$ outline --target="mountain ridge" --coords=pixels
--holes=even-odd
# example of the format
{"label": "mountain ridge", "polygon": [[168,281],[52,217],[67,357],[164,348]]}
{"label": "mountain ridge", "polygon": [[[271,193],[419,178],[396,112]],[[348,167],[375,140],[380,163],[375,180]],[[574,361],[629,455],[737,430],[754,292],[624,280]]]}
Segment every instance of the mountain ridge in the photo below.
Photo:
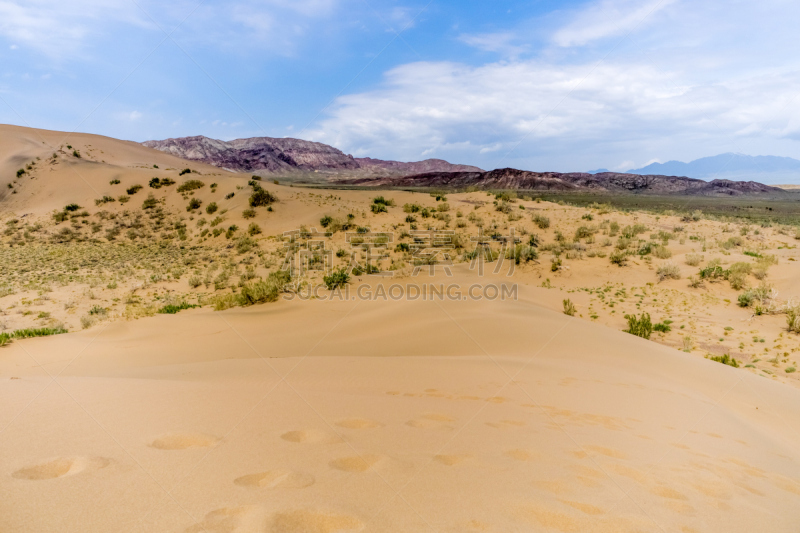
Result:
{"label": "mountain ridge", "polygon": [[736,180],[757,178],[760,182],[773,184],[800,181],[800,161],[789,157],[773,156],[752,156],[734,153],[724,153],[719,155],[700,158],[687,163],[675,160],[668,161],[664,163],[652,163],[641,168],[628,170],[627,173],[646,174],[681,175],[699,179],[727,179]]}
{"label": "mountain ridge", "polygon": [[371,178],[347,180],[350,184],[403,187],[433,187],[456,188],[476,187],[484,189],[505,189],[540,190],[566,192],[582,192],[719,196],[731,196],[767,194],[783,195],[788,193],[781,189],[750,181],[714,180],[710,182],[683,176],[649,175],[607,172],[595,174],[583,173],[534,172],[508,168],[484,172],[434,172],[401,177]]}
{"label": "mountain ridge", "polygon": [[325,171],[332,172],[351,172],[362,175],[391,174],[413,174],[425,172],[462,171],[482,171],[479,167],[453,164],[440,159],[431,159],[415,162],[404,162],[365,158],[356,158],[326,144],[291,138],[258,137],[223,141],[202,136],[187,137],[145,141],[142,145],[192,161],[198,161],[236,172],[259,172],[272,174]]}

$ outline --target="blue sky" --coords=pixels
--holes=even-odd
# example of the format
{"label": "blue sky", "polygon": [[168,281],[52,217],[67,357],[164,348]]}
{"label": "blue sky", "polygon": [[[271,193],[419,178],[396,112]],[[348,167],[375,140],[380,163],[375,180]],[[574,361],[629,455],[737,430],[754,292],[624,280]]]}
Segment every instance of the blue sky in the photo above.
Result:
{"label": "blue sky", "polygon": [[798,59],[800,4],[785,0],[601,0],[597,1],[313,0],[180,0],[169,2],[147,0],[0,0],[0,122],[57,130],[90,132],[139,141],[200,134],[222,139],[256,136],[291,136],[329,143],[353,155],[405,160],[435,157],[492,168],[510,166],[534,170],[574,171],[602,167],[621,170],[672,159],[687,160],[725,152],[800,157],[800,63]]}

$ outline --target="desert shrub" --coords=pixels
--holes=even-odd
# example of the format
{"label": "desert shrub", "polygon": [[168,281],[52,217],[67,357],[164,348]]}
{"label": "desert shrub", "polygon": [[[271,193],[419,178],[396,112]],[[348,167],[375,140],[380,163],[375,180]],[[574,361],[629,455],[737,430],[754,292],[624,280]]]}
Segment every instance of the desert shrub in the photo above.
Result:
{"label": "desert shrub", "polygon": [[657,275],[659,282],[663,281],[666,279],[680,279],[680,269],[676,263],[670,262],[665,262],[658,266],[657,271]]}
{"label": "desert shrub", "polygon": [[269,274],[267,278],[250,284],[245,284],[241,289],[239,294],[228,296],[233,296],[236,305],[245,306],[276,301],[281,293],[285,291],[291,279],[290,273],[286,271],[277,271]]}
{"label": "desert shrub", "polygon": [[264,206],[268,206],[278,200],[277,198],[268,191],[264,189],[259,186],[259,187],[254,190],[249,199],[249,205],[254,208]]}
{"label": "desert shrub", "polygon": [[263,233],[259,225],[254,222],[248,226],[248,227],[247,233],[252,236]]}
{"label": "desert shrub", "polygon": [[637,317],[636,315],[625,315],[625,317],[628,322],[628,329],[624,330],[626,332],[645,339],[649,339],[653,331],[653,327],[649,313],[642,313],[641,317]]}
{"label": "desert shrub", "polygon": [[327,228],[333,222],[333,218],[329,215],[324,215],[320,220],[320,224],[323,228]]}
{"label": "desert shrub", "polygon": [[237,253],[242,254],[250,251],[255,246],[255,242],[247,236],[241,236],[236,242],[236,249]]}
{"label": "desert shrub", "polygon": [[538,252],[536,248],[529,245],[518,244],[512,247],[509,247],[506,253],[506,259],[513,259],[517,265],[523,262],[535,261],[538,257]]}
{"label": "desert shrub", "polygon": [[196,198],[192,198],[189,202],[187,206],[186,210],[189,211],[195,210],[201,207],[202,203],[201,199]]}
{"label": "desert shrub", "polygon": [[496,211],[506,214],[510,213],[512,208],[510,204],[506,201],[502,201],[497,203],[495,207]]}
{"label": "desert shrub", "polygon": [[242,217],[246,219],[251,219],[256,217],[256,213],[255,209],[251,208],[247,208],[242,211]]}
{"label": "desert shrub", "polygon": [[350,276],[347,271],[348,270],[344,267],[338,269],[333,271],[329,274],[323,277],[323,281],[328,289],[332,290],[338,287],[341,287],[347,284],[350,280]]}
{"label": "desert shrub", "polygon": [[159,203],[157,199],[151,194],[144,200],[142,207],[145,210],[155,208],[158,204]]}
{"label": "desert shrub", "polygon": [[170,186],[175,184],[176,182],[170,178],[162,178],[160,184],[161,182],[161,186]]}
{"label": "desert shrub", "polygon": [[791,303],[786,306],[787,323],[789,331],[796,333],[800,333],[800,305],[791,304]]}
{"label": "desert shrub", "polygon": [[188,282],[190,286],[190,287],[195,288],[199,287],[203,282],[202,278],[198,276],[193,276],[189,278]]}
{"label": "desert shrub", "polygon": [[[199,189],[205,186],[205,182],[198,180],[188,180],[181,184],[177,189],[179,193],[187,192]],[[182,175],[186,172],[182,172],[181,175]]]}
{"label": "desert shrub", "polygon": [[130,196],[124,195],[120,195],[117,200],[121,203],[124,204],[130,201]]}
{"label": "desert shrub", "polygon": [[626,238],[631,239],[647,231],[647,227],[641,224],[636,224],[631,226],[626,226],[622,231],[622,235]]}
{"label": "desert shrub", "polygon": [[421,211],[422,207],[418,204],[412,204],[406,203],[403,207],[404,212],[409,213],[416,213],[420,211]]}
{"label": "desert shrub", "polygon": [[699,288],[703,286],[703,282],[702,278],[697,277],[693,276],[689,276],[689,286],[693,288]]}
{"label": "desert shrub", "polygon": [[141,185],[137,184],[126,189],[126,193],[129,195],[133,195],[135,194],[143,188]]}
{"label": "desert shrub", "polygon": [[543,215],[537,214],[532,215],[532,221],[541,229],[546,229],[550,227],[550,219]]}
{"label": "desert shrub", "polygon": [[672,256],[672,252],[666,247],[662,245],[657,245],[652,248],[652,254],[656,257],[660,259],[667,259]]}
{"label": "desert shrub", "polygon": [[206,207],[206,211],[209,215],[214,213],[218,210],[218,206],[216,202],[212,202]]}
{"label": "desert shrub", "polygon": [[387,213],[388,211],[386,205],[382,203],[373,203],[370,207],[372,213],[376,214],[383,213]]}
{"label": "desert shrub", "polygon": [[576,309],[574,305],[571,301],[570,299],[564,299],[563,302],[563,313],[569,316],[574,316],[576,312]]}
{"label": "desert shrub", "polygon": [[734,358],[731,358],[729,354],[725,354],[720,356],[711,356],[709,359],[713,361],[737,368],[740,366],[738,361]]}
{"label": "desert shrub", "polygon": [[752,294],[749,290],[747,292],[740,294],[738,298],[738,305],[744,308],[748,307],[752,304],[754,299]]}
{"label": "desert shrub", "polygon": [[194,304],[189,304],[185,302],[181,302],[180,304],[169,304],[164,306],[157,311],[160,314],[176,314],[183,310],[196,308],[201,306]]}
{"label": "desert shrub", "polygon": [[161,181],[158,177],[154,177],[148,182],[149,187],[156,189],[158,189],[162,187],[162,185]]}
{"label": "desert shrub", "polygon": [[581,226],[575,230],[575,239],[587,238],[592,236],[595,232],[587,226]]}
{"label": "desert shrub", "polygon": [[72,203],[65,206],[64,210],[69,212],[73,212],[78,211],[82,207],[75,203]]}
{"label": "desert shrub", "polygon": [[727,271],[718,265],[708,265],[705,269],[701,269],[699,273],[701,279],[707,279],[713,281],[723,279],[727,276]]}
{"label": "desert shrub", "polygon": [[58,211],[53,213],[53,218],[56,223],[60,223],[65,221],[69,219],[69,214],[65,211]]}
{"label": "desert shrub", "polygon": [[655,331],[663,333],[667,333],[671,331],[671,326],[672,320],[665,320],[659,323],[653,324],[653,331]]}
{"label": "desert shrub", "polygon": [[443,202],[437,206],[437,211],[442,212],[446,212],[450,210],[450,206],[447,202]]}
{"label": "desert shrub", "polygon": [[183,176],[183,175],[191,173],[193,171],[189,168],[184,168],[186,169],[181,170],[179,174],[179,176]]}
{"label": "desert shrub", "polygon": [[697,266],[703,261],[703,256],[695,253],[685,255],[685,263],[690,266]]}
{"label": "desert shrub", "polygon": [[115,202],[116,201],[113,197],[106,195],[101,198],[95,200],[95,204],[98,206],[103,205],[107,203]]}
{"label": "desert shrub", "polygon": [[620,250],[614,250],[609,257],[611,263],[617,265],[621,267],[625,265],[627,261],[627,255],[624,251]]}
{"label": "desert shrub", "polygon": [[409,214],[409,215],[406,216],[405,221],[407,223],[412,224],[416,222],[417,220],[414,216]]}
{"label": "desert shrub", "polygon": [[378,196],[373,199],[373,205],[381,205],[388,206],[390,207],[395,205],[394,201],[391,199],[387,199],[382,196]]}

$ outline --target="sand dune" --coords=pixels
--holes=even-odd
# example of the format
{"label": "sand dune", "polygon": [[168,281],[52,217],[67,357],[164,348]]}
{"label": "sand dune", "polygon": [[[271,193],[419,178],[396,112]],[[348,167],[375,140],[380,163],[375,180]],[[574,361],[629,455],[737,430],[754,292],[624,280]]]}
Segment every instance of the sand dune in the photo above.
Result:
{"label": "sand dune", "polygon": [[[1,259],[6,267],[0,289],[0,330],[62,324],[72,333],[14,341],[0,350],[0,531],[207,532],[682,532],[796,531],[800,510],[800,383],[794,370],[797,336],[786,331],[786,317],[735,305],[743,291],[723,282],[692,288],[685,279],[703,265],[750,261],[786,300],[800,295],[794,238],[785,227],[754,228],[701,218],[686,224],[677,214],[628,213],[521,199],[501,213],[484,191],[448,195],[448,209],[428,194],[390,191],[397,206],[381,214],[371,213],[372,191],[314,191],[263,183],[280,201],[247,219],[248,176],[182,161],[133,143],[95,136],[0,126],[0,178],[0,182]],[[509,224],[542,237],[541,261],[520,264],[512,276],[489,272],[480,279],[461,255],[451,276],[413,277],[408,251],[392,250],[389,259],[398,283],[517,283],[518,299],[440,300],[300,299],[214,312],[212,302],[277,269],[286,252],[282,232],[320,225],[322,215],[353,216],[356,225],[399,234],[411,227],[404,203],[416,203],[441,216],[419,217],[419,225],[454,225],[467,243],[481,229],[509,230]],[[620,226],[645,225],[640,241],[674,255],[683,279],[656,280],[653,255],[631,254],[624,269],[606,258]],[[647,341],[622,332],[625,314],[646,312],[673,325]],[[147,186],[153,176],[183,181],[178,172],[189,165],[205,187],[185,193]],[[351,290],[386,286],[384,278],[353,276]],[[51,215],[73,201],[87,213],[57,222]],[[146,194],[154,194],[164,212],[154,217],[140,207]],[[702,357],[725,353],[739,358],[743,368],[733,368]],[[133,185],[147,187],[124,202],[94,203],[105,195],[120,198]],[[200,305],[174,315],[156,314],[168,302]],[[189,198],[218,203],[218,211],[186,210]],[[574,318],[560,312],[567,297],[578,307]],[[332,238],[334,248],[349,248],[341,231]],[[544,247],[569,240],[571,248],[555,252]],[[552,228],[533,224],[536,215],[545,215]],[[257,223],[261,232],[241,236],[249,223]],[[14,180],[16,169],[30,164],[32,169]],[[576,236],[581,226],[592,226],[589,237]],[[703,255],[690,268],[688,255]],[[319,283],[318,271],[305,280]]]}
{"label": "sand dune", "polygon": [[[540,307],[530,291],[523,290],[518,302],[290,302],[220,313],[198,311],[13,345],[2,352],[3,436],[3,528],[31,531],[441,531],[757,531],[791,531],[796,524],[800,487],[797,443],[800,399],[795,389]],[[442,329],[434,317],[444,317],[463,328],[439,348]],[[402,323],[416,331],[410,340],[402,327],[395,335],[386,323]],[[102,469],[95,460],[70,457],[105,457]],[[307,334],[298,337],[297,322],[303,323]],[[376,343],[371,332],[383,332]]]}

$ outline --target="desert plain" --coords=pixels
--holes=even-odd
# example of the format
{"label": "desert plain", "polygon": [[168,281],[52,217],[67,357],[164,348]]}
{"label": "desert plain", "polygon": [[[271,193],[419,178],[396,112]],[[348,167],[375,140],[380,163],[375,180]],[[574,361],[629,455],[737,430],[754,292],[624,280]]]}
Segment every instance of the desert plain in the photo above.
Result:
{"label": "desert plain", "polygon": [[[2,126],[0,130],[0,270],[0,399],[0,531],[351,532],[796,531],[800,510],[800,394],[797,367],[800,289],[796,227],[703,214],[623,210],[599,199],[587,207],[543,200],[533,191],[423,191],[303,188],[188,161],[129,142],[91,135]],[[420,231],[450,232],[446,266],[420,253]],[[290,278],[279,274],[287,260],[308,248],[307,268]],[[423,287],[424,298],[380,297],[392,284]],[[325,275],[358,264],[344,285],[330,291]],[[625,331],[646,314],[652,326],[646,339]],[[314,230],[322,233],[327,256],[307,247]],[[503,299],[482,291],[488,286],[515,288]],[[458,297],[437,297],[439,286],[459,286]],[[373,267],[366,266],[375,248],[382,253]],[[473,284],[482,287],[474,298],[465,293]]]}

